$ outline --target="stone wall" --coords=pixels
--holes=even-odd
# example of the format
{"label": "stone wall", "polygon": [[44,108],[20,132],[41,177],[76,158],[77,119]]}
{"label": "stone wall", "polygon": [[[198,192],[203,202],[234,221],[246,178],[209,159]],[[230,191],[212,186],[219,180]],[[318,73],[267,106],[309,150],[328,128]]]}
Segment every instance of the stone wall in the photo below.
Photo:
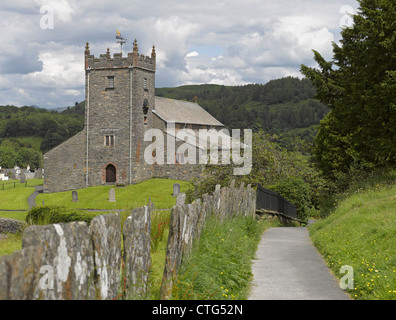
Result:
{"label": "stone wall", "polygon": [[170,299],[173,285],[182,264],[184,260],[188,259],[192,249],[193,243],[199,239],[207,217],[211,215],[218,217],[220,221],[233,216],[241,214],[254,217],[256,206],[256,191],[249,185],[245,188],[243,184],[238,188],[234,188],[234,181],[231,186],[220,188],[219,184],[212,195],[204,194],[201,201],[199,198],[190,204],[185,204],[183,198],[185,198],[185,194],[180,194],[176,205],[172,209],[164,272],[161,290],[161,299]]}
{"label": "stone wall", "polygon": [[86,168],[85,163],[86,141],[86,131],[84,130],[55,148],[48,152],[44,156],[44,165],[45,169],[43,189],[44,193],[64,191],[82,188],[85,186],[85,172]]}
{"label": "stone wall", "polygon": [[19,220],[7,218],[4,218],[0,217],[0,234],[3,233],[9,233],[14,234],[22,231],[26,224],[25,222]]}
{"label": "stone wall", "polygon": [[[115,214],[102,215],[94,218],[88,226],[85,222],[74,222],[66,224],[58,224],[28,227],[23,234],[22,245],[22,250],[15,252],[11,255],[0,257],[0,300],[90,300],[97,299],[101,300],[118,299],[126,296],[130,299],[140,299],[147,291],[147,278],[138,275],[148,275],[151,264],[150,252],[151,214],[151,207],[133,209],[121,233],[121,224],[120,217]],[[124,256],[121,250],[121,240],[124,244]],[[139,291],[129,289],[139,287]]]}

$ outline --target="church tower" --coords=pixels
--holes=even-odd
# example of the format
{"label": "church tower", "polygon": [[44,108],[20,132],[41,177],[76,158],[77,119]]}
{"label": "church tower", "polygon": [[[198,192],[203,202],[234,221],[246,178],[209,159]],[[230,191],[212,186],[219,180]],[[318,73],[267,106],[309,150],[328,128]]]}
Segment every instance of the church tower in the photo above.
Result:
{"label": "church tower", "polygon": [[89,43],[86,44],[85,53],[85,90],[86,94],[85,121],[85,163],[84,178],[86,187],[107,184],[128,184],[147,179],[151,177],[151,169],[144,161],[144,151],[145,147],[144,136],[145,131],[152,127],[152,112],[155,108],[155,81],[156,55],[154,45],[150,56],[139,55],[137,40],[133,44],[133,52],[128,52],[125,58],[122,53],[114,53],[113,58],[107,48],[107,54],[102,54],[97,58],[90,54]]}

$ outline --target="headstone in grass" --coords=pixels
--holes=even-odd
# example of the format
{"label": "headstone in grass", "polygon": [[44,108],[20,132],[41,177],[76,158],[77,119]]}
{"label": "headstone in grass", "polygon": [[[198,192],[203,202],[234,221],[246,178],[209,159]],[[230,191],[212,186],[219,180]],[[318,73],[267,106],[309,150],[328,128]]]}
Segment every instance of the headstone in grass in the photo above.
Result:
{"label": "headstone in grass", "polygon": [[77,191],[72,191],[72,202],[79,202],[78,198],[78,194]]}
{"label": "headstone in grass", "polygon": [[180,191],[180,184],[176,183],[173,185],[173,196],[175,197],[179,195]]}
{"label": "headstone in grass", "polygon": [[109,197],[108,201],[111,202],[116,202],[115,191],[112,187],[109,191]]}
{"label": "headstone in grass", "polygon": [[25,174],[21,174],[20,177],[20,183],[25,183],[26,181],[26,175]]}

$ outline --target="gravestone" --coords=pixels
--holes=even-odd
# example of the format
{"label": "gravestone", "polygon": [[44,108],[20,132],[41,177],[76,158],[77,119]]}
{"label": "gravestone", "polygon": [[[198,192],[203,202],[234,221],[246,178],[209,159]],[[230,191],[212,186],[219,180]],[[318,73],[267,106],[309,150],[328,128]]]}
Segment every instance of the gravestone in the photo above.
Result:
{"label": "gravestone", "polygon": [[77,191],[72,191],[72,202],[79,202],[78,198],[78,194]]}
{"label": "gravestone", "polygon": [[20,183],[25,183],[26,181],[26,175],[25,174],[21,174],[20,177]]}
{"label": "gravestone", "polygon": [[176,183],[173,185],[173,196],[175,197],[179,195],[180,191],[180,184]]}
{"label": "gravestone", "polygon": [[112,202],[116,202],[115,191],[112,187],[109,191],[109,200],[107,201]]}

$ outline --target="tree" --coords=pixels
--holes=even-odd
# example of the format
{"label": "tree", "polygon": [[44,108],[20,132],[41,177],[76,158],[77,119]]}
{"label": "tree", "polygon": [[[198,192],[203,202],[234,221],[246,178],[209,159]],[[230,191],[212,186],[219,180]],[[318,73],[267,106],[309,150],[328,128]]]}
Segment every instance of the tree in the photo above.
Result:
{"label": "tree", "polygon": [[0,147],[0,166],[3,168],[13,168],[17,163],[16,164],[17,158],[17,154],[13,148],[11,147]]}
{"label": "tree", "polygon": [[301,72],[312,81],[316,89],[318,99],[329,106],[331,111],[321,123],[318,134],[315,140],[314,155],[320,166],[330,176],[332,170],[339,170],[346,173],[353,163],[359,163],[367,168],[388,166],[396,164],[396,16],[395,4],[392,0],[359,0],[360,7],[357,15],[353,16],[354,26],[345,28],[341,32],[342,38],[339,45],[333,42],[333,61],[327,62],[316,50],[313,57],[319,66],[319,70],[302,65]]}
{"label": "tree", "polygon": [[43,163],[42,156],[40,152],[31,148],[29,148],[21,147],[17,153],[16,157],[16,161],[19,167],[26,167],[29,165],[32,169],[37,168],[41,168],[43,167]]}

